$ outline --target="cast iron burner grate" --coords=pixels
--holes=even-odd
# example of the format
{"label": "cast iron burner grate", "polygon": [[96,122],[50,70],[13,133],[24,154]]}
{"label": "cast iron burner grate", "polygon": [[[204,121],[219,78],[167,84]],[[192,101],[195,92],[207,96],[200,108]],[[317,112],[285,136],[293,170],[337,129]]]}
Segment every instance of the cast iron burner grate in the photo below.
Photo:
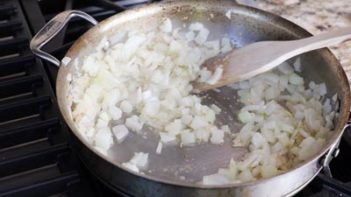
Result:
{"label": "cast iron burner grate", "polygon": [[0,196],[46,196],[58,194],[68,195],[74,191],[78,191],[82,194],[89,196],[89,192],[84,189],[85,182],[81,180],[82,174],[76,169],[75,158],[69,148],[67,137],[67,128],[61,121],[58,112],[53,91],[48,80],[47,75],[41,62],[35,59],[31,53],[28,46],[31,35],[22,12],[20,4],[18,0],[6,1],[2,0],[0,4]]}
{"label": "cast iron burner grate", "polygon": [[[58,13],[66,9],[79,9],[88,13],[97,19],[101,20],[115,14],[118,8],[107,9],[107,4],[95,3],[102,0],[62,0],[58,1],[44,0],[2,0],[0,4],[0,196],[84,196],[88,197],[123,196],[129,196],[116,190],[111,190],[90,174],[71,149],[67,127],[62,120],[59,114],[53,89],[55,83],[57,68],[42,62],[32,56],[28,47],[29,41],[34,34],[49,20]],[[338,196],[351,196],[351,190],[350,145],[343,141],[341,145],[341,152],[339,157],[333,161],[331,166],[335,179],[330,178],[321,174],[301,192],[297,196],[331,197]],[[67,27],[65,32],[48,45],[46,49],[60,59],[74,41],[78,37],[90,27],[87,23],[75,20]],[[122,0],[117,3],[123,7],[128,7],[146,3],[148,0]]]}

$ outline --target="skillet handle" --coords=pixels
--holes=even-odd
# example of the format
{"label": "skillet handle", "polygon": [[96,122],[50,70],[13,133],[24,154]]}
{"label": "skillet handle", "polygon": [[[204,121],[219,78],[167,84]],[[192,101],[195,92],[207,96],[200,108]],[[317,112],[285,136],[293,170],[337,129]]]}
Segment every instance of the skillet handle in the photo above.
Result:
{"label": "skillet handle", "polygon": [[87,14],[81,11],[75,10],[68,10],[70,11],[65,11],[59,14],[49,21],[32,39],[30,43],[30,48],[33,54],[39,57],[52,63],[57,66],[60,66],[60,61],[56,58],[49,54],[41,50],[41,48],[56,36],[72,18],[77,17],[83,18],[92,24],[95,25],[98,23],[94,18]]}
{"label": "skillet handle", "polygon": [[[321,168],[323,168],[323,171],[327,176],[332,177],[332,174],[329,165],[332,159],[338,156],[340,150],[339,147],[340,142],[341,138],[340,136],[340,138],[336,143],[331,146],[328,152],[324,155],[320,161],[321,165]],[[351,125],[350,123],[349,123],[345,125],[341,133],[343,134],[347,128],[349,128]]]}
{"label": "skillet handle", "polygon": [[[332,177],[332,175],[330,169],[329,164],[333,158],[337,157],[337,156],[339,152],[339,148],[338,148],[341,138],[340,136],[340,139],[332,145],[325,155],[318,161],[317,165],[319,165],[317,170],[315,174],[308,180],[302,185],[295,189],[291,192],[285,195],[286,196],[292,196],[296,194],[296,191],[299,191],[306,187],[322,170],[324,174],[330,177]],[[348,127],[351,127],[351,124],[349,123],[345,125],[341,133],[343,134]]]}

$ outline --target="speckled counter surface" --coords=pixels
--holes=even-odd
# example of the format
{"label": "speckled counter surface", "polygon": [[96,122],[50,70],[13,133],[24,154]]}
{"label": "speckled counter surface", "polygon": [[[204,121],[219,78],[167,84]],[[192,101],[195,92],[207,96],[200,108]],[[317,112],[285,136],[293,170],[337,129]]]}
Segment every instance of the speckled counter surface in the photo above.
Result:
{"label": "speckled counter surface", "polygon": [[[249,4],[250,5],[279,15],[286,18],[303,27],[314,34],[330,30],[337,29],[341,27],[351,26],[351,0],[238,0],[239,3]],[[330,48],[340,61],[347,75],[350,83],[351,81],[351,41],[347,41],[337,46]]]}

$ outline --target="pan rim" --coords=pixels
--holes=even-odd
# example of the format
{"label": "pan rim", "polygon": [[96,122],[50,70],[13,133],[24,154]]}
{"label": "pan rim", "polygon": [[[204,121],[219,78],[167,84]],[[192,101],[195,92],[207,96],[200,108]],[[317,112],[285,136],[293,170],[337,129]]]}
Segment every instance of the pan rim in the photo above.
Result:
{"label": "pan rim", "polygon": [[[337,67],[338,76],[341,81],[342,89],[345,98],[342,99],[340,115],[337,126],[334,131],[335,132],[327,144],[313,157],[276,176],[267,178],[263,178],[253,181],[238,183],[218,185],[202,185],[194,183],[186,183],[164,180],[151,175],[136,173],[124,167],[120,164],[117,164],[107,157],[99,152],[89,144],[86,141],[80,134],[78,130],[66,114],[68,114],[66,103],[58,98],[64,98],[65,95],[60,95],[62,87],[57,79],[56,86],[59,109],[72,132],[86,148],[98,155],[102,159],[122,170],[141,178],[160,183],[183,187],[207,189],[226,189],[236,187],[252,186],[266,182],[293,172],[305,166],[312,164],[322,157],[331,147],[335,143],[339,141],[343,133],[342,130],[348,120],[350,105],[350,92],[345,72],[344,72],[340,63],[329,49],[323,49],[319,52],[322,53],[330,59],[332,64]],[[121,22],[124,20],[123,17],[127,18],[132,14],[140,13],[134,17],[139,17],[146,16],[151,13],[156,12],[162,9],[168,9],[175,6],[193,6],[198,3],[207,6],[223,7],[226,5],[231,5],[225,9],[255,14],[253,15],[262,19],[269,18],[281,27],[289,29],[294,29],[294,32],[297,32],[296,36],[298,37],[305,36],[303,37],[311,36],[312,34],[296,24],[281,17],[265,11],[250,7],[236,4],[228,0],[209,1],[189,0],[180,0],[178,1],[168,1],[154,4],[126,11],[115,15],[108,18],[89,30],[76,41],[66,54],[66,56],[72,57],[72,54],[78,53],[76,48],[80,48],[84,41],[92,32],[101,30],[109,24],[113,20]],[[61,67],[58,74],[58,78],[66,78],[63,75],[63,67]],[[147,12],[138,13],[142,10]]]}

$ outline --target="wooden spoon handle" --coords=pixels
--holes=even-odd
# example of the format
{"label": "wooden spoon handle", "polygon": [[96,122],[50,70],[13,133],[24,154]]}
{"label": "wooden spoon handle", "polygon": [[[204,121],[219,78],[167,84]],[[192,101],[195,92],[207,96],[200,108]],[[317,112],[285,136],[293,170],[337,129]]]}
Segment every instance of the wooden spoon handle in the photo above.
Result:
{"label": "wooden spoon handle", "polygon": [[194,84],[195,89],[202,91],[219,87],[239,81],[244,80],[274,68],[289,59],[303,53],[326,47],[351,39],[351,27],[341,29],[298,40],[286,41],[263,41],[254,43],[239,49],[234,50],[225,55],[225,57],[216,57],[207,61],[202,65],[212,71],[219,65],[223,65],[224,69],[222,77],[214,84],[202,83]]}
{"label": "wooden spoon handle", "polygon": [[351,39],[351,27],[346,27],[348,28],[343,28],[338,30],[332,31],[314,36],[294,41],[291,41],[294,43],[291,43],[295,49],[294,51],[296,55],[310,51],[322,48],[333,45],[338,44],[349,39]]}

